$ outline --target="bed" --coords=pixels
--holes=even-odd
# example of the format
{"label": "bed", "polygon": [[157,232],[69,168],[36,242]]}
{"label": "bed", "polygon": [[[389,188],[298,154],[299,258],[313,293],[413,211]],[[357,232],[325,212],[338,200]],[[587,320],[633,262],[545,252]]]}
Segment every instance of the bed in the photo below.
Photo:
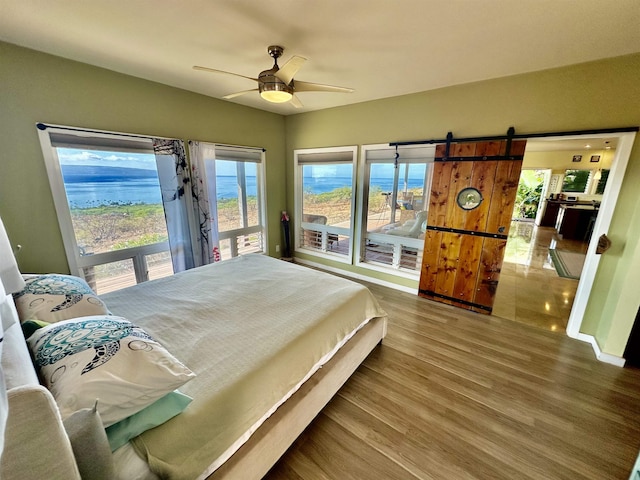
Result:
{"label": "bed", "polygon": [[[137,479],[169,478],[173,479],[262,478],[384,336],[386,332],[386,316],[368,289],[354,282],[258,254],[254,254],[203,267],[100,296],[113,318],[125,318],[146,332],[194,374],[178,388],[180,392],[192,399],[180,414],[132,439],[113,453],[118,478]],[[63,402],[57,401],[64,419],[66,415]],[[17,426],[8,424],[8,437]]]}

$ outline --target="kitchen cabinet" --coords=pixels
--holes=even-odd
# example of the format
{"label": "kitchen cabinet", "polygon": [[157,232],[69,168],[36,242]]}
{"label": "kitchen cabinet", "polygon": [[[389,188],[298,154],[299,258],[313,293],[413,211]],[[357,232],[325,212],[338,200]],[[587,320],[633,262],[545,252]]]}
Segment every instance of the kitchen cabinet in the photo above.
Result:
{"label": "kitchen cabinet", "polygon": [[545,206],[545,210],[541,221],[540,226],[545,227],[555,227],[560,207],[560,203],[556,201],[551,200],[547,200]]}
{"label": "kitchen cabinet", "polygon": [[564,239],[587,240],[590,235],[596,217],[598,212],[593,206],[575,206],[574,205],[560,205],[556,226],[557,231]]}
{"label": "kitchen cabinet", "polygon": [[564,205],[572,207],[586,207],[598,208],[600,204],[599,202],[589,201],[573,201],[549,199],[545,201],[544,213],[540,223],[540,227],[557,227],[558,221],[558,216],[560,212],[560,207]]}

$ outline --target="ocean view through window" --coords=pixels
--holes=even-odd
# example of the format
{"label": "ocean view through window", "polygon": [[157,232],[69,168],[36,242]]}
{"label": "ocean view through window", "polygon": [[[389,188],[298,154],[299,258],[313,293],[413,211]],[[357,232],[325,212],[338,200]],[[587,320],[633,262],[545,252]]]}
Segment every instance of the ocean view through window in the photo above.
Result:
{"label": "ocean view through window", "polygon": [[[151,153],[108,151],[58,147],[56,151],[59,162],[77,248],[81,257],[143,247],[147,249],[143,254],[144,278],[159,278],[173,273],[170,255],[166,246],[168,238],[155,156]],[[84,276],[93,287],[101,293],[137,283],[141,277],[135,273],[135,257],[84,267]]]}
{"label": "ocean view through window", "polygon": [[117,133],[86,130],[73,127],[53,126],[37,123],[37,129],[70,273],[84,278],[98,294],[130,286],[143,281],[173,274],[176,260],[172,250],[166,210],[167,192],[177,192],[177,172],[172,154],[156,155],[153,138]]}
{"label": "ocean view through window", "polygon": [[359,265],[375,269],[392,269],[404,275],[413,276],[419,274],[427,220],[428,196],[431,180],[431,164],[434,158],[434,148],[429,146],[417,146],[394,148],[387,145],[369,145],[363,147],[363,180],[361,201],[362,209],[361,232],[359,236]]}
{"label": "ocean view through window", "polygon": [[296,251],[303,251],[312,255],[327,256],[341,262],[350,263],[352,259],[355,201],[356,147],[340,147],[336,148],[296,150],[294,154],[296,175],[294,228],[295,236],[294,240]]}
{"label": "ocean view through window", "polygon": [[[204,150],[191,149],[200,143],[190,141],[191,165],[182,140],[87,130],[73,127],[51,126],[38,123],[37,127],[70,271],[75,275],[83,276],[98,293],[103,293],[205,264],[248,253],[265,252],[267,240],[264,177],[265,150],[261,148],[206,144]],[[196,154],[201,150],[207,155]]]}
{"label": "ocean view through window", "polygon": [[265,189],[265,177],[264,173],[266,157],[264,150],[260,148],[213,144],[202,142],[190,142],[191,160],[196,172],[196,182],[200,183],[203,198],[205,197],[207,223],[202,216],[200,221],[208,224],[207,230],[210,234],[210,261],[224,260],[245,254],[264,252],[267,247],[267,241]]}

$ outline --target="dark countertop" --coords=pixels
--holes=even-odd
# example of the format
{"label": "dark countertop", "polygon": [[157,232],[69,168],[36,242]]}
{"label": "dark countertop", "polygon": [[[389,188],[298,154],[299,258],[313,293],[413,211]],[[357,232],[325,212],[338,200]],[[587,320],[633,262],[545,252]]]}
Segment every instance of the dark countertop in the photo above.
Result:
{"label": "dark countertop", "polygon": [[599,207],[601,202],[599,201],[586,200],[582,201],[570,201],[566,200],[546,199],[549,204],[563,205],[590,206]]}

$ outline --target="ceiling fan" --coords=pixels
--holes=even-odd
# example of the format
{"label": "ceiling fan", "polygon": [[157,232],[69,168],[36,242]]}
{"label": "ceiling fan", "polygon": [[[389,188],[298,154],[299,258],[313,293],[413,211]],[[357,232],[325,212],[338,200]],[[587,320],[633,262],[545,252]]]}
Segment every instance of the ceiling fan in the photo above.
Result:
{"label": "ceiling fan", "polygon": [[276,45],[268,46],[267,51],[274,60],[274,64],[271,69],[263,71],[255,78],[201,66],[194,66],[193,69],[204,71],[231,75],[252,80],[258,83],[258,88],[237,92],[221,97],[228,100],[251,92],[258,91],[263,99],[273,103],[282,103],[290,101],[293,106],[300,109],[303,105],[295,93],[300,92],[328,92],[351,93],[354,89],[293,80],[294,76],[306,61],[305,57],[295,55],[279,68],[277,61],[282,54],[285,48]]}

